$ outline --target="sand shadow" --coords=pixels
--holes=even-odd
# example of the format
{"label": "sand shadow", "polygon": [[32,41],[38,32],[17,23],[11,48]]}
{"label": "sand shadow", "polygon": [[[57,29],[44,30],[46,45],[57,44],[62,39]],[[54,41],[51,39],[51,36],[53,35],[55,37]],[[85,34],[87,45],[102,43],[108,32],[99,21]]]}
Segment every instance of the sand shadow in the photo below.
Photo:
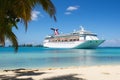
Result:
{"label": "sand shadow", "polygon": [[45,74],[45,72],[36,73],[33,71],[28,71],[20,72],[16,71],[18,72],[14,72],[17,73],[17,76],[35,76]]}
{"label": "sand shadow", "polygon": [[[15,69],[13,70],[3,70],[7,72],[10,71],[12,71],[17,74],[15,75],[10,76],[6,75],[0,75],[0,80],[34,80],[30,77],[32,76],[36,76],[41,75],[46,73],[44,72],[34,72],[39,70],[32,70],[26,71],[26,69]],[[28,78],[21,78],[21,79],[17,77],[21,77],[22,76],[28,76]]]}
{"label": "sand shadow", "polygon": [[4,72],[13,71],[18,71],[25,70],[27,69],[21,68],[17,69],[9,70],[4,70]]}
{"label": "sand shadow", "polygon": [[87,79],[81,78],[77,78],[73,76],[76,76],[78,74],[71,74],[69,75],[62,76],[50,78],[48,79],[43,79],[46,80],[85,80]]}
{"label": "sand shadow", "polygon": [[[36,72],[39,70],[33,70],[19,69],[16,69],[12,70],[5,70],[6,72],[11,71],[12,71],[17,74],[11,76],[5,75],[0,75],[0,80],[34,80],[30,77],[33,76],[39,76],[43,74],[47,74],[44,72]],[[57,76],[59,77],[47,78],[43,80],[87,80],[83,78],[80,78],[74,77],[78,74],[69,74],[71,75]],[[27,78],[19,78],[17,77],[22,77],[23,76],[27,76]]]}
{"label": "sand shadow", "polygon": [[12,76],[0,75],[0,80],[34,80],[31,78],[26,78],[18,79],[17,76]]}

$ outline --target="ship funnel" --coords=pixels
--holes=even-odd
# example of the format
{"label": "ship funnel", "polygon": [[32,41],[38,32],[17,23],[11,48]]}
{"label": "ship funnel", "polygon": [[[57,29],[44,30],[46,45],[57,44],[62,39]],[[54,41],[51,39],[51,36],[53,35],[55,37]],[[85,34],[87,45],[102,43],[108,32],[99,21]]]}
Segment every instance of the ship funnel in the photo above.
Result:
{"label": "ship funnel", "polygon": [[52,28],[50,29],[54,31],[54,35],[59,35],[58,29]]}

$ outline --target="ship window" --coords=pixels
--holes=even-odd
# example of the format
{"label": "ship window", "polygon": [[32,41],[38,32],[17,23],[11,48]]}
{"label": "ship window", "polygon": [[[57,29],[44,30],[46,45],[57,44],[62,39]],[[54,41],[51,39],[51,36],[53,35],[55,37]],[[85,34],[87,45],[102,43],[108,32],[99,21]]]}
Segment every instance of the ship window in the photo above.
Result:
{"label": "ship window", "polygon": [[69,40],[72,41],[72,39]]}
{"label": "ship window", "polygon": [[66,39],[65,41],[67,41]]}
{"label": "ship window", "polygon": [[76,40],[79,41],[79,39]]}
{"label": "ship window", "polygon": [[73,41],[76,41],[76,39],[73,39]]}

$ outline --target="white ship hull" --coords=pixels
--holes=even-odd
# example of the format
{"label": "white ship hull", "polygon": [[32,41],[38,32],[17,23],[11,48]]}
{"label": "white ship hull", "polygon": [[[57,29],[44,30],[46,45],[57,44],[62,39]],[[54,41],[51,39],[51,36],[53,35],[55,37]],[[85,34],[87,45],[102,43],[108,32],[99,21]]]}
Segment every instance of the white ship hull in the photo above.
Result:
{"label": "white ship hull", "polygon": [[104,40],[84,40],[86,41],[82,41],[68,42],[44,42],[43,46],[45,47],[52,48],[75,48],[79,49],[86,48],[95,48],[99,46],[100,44],[104,42]]}
{"label": "white ship hull", "polygon": [[53,48],[76,48],[80,49],[85,48],[95,48],[99,46],[99,45],[105,41],[106,40],[102,40],[98,39],[97,35],[88,31],[84,30],[83,26],[82,28],[81,26],[81,30],[75,31],[71,33],[65,34],[59,34],[58,29],[56,29],[52,28],[53,32],[54,30],[54,35],[50,36],[46,36],[46,37],[43,44],[44,47]]}

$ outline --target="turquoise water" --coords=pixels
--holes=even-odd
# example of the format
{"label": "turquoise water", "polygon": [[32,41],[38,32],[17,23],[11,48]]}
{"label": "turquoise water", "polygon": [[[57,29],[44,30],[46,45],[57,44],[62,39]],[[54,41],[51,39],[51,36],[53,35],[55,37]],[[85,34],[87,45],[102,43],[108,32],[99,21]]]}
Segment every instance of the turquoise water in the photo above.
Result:
{"label": "turquoise water", "polygon": [[28,68],[44,68],[59,67],[63,67],[80,66],[84,66],[101,65],[116,65],[120,64],[120,48],[106,48],[88,49],[52,49],[48,48],[32,47],[20,47],[18,51],[18,53],[14,53],[14,49],[9,47],[4,48],[0,47],[0,69],[5,69]]}

